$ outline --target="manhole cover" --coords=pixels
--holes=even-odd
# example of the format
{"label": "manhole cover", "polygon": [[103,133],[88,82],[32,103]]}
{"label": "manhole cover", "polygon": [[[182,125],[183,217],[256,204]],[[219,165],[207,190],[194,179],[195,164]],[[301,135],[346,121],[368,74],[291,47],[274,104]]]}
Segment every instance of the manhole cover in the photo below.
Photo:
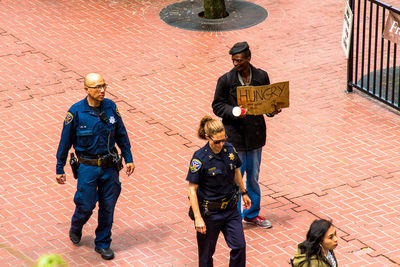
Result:
{"label": "manhole cover", "polygon": [[220,19],[204,19],[198,15],[204,11],[203,5],[203,1],[190,0],[171,4],[160,11],[160,18],[166,23],[172,26],[184,29],[198,31],[227,31],[248,28],[260,23],[266,19],[268,15],[268,13],[263,7],[249,2],[239,1],[226,1],[226,8],[229,15],[227,17]]}

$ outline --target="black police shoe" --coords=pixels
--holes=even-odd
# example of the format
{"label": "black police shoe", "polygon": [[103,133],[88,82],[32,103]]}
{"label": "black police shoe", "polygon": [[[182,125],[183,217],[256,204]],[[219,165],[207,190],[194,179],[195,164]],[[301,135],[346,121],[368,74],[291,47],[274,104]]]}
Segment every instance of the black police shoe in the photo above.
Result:
{"label": "black police shoe", "polygon": [[72,242],[72,243],[76,245],[77,244],[80,242],[82,235],[82,231],[76,232],[74,232],[71,228],[69,231],[69,235],[70,239]]}
{"label": "black police shoe", "polygon": [[95,247],[95,251],[100,254],[101,254],[101,257],[106,260],[110,260],[114,258],[114,253],[112,249],[110,248],[99,248]]}

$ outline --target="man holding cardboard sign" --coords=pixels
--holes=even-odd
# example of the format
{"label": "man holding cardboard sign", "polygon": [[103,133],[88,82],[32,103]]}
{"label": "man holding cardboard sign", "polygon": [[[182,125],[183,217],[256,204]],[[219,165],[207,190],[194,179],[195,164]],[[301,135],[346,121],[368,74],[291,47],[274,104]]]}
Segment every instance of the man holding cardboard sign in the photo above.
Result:
{"label": "man holding cardboard sign", "polygon": [[237,87],[237,100],[239,106],[246,110],[246,115],[258,115],[269,114],[274,113],[276,109],[284,108],[289,106],[289,81],[280,82],[268,85],[258,86],[241,86]]}
{"label": "man holding cardboard sign", "polygon": [[[266,142],[266,127],[263,115],[250,115],[244,105],[240,106],[238,102],[237,88],[243,86],[262,86],[269,85],[270,81],[267,73],[260,69],[256,68],[250,64],[251,53],[247,42],[241,42],[236,44],[230,49],[229,53],[232,57],[234,68],[227,73],[221,76],[218,80],[213,102],[212,105],[213,111],[217,116],[221,117],[227,134],[227,141],[231,143],[236,149],[243,164],[240,169],[243,176],[246,171],[246,189],[252,202],[251,208],[243,211],[242,216],[245,223],[250,223],[265,228],[271,228],[271,223],[259,215],[261,198],[261,193],[258,181],[261,160],[262,148]],[[275,105],[274,110],[266,115],[271,117],[280,112],[279,106]],[[241,204],[239,201],[238,207],[241,212]]]}

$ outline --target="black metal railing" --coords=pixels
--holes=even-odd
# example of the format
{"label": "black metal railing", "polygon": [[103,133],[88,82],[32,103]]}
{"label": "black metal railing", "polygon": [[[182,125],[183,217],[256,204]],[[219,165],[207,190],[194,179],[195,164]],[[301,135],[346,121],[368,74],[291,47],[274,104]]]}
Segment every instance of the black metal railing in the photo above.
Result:
{"label": "black metal railing", "polygon": [[352,93],[353,87],[358,89],[400,111],[399,101],[400,85],[400,66],[396,65],[398,61],[397,44],[383,38],[382,35],[387,17],[390,11],[395,13],[400,14],[400,10],[394,7],[377,0],[349,0],[349,4],[353,12],[352,37],[350,44],[350,48],[348,62],[348,82],[347,91]]}

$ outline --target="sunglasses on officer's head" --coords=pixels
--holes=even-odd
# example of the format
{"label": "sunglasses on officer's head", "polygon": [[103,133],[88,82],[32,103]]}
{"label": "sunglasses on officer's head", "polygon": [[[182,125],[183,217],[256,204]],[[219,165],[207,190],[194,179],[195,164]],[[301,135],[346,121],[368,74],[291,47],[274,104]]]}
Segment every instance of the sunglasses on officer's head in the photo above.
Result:
{"label": "sunglasses on officer's head", "polygon": [[225,143],[228,137],[229,136],[225,136],[225,138],[223,139],[218,140],[214,140],[210,137],[209,137],[214,144],[219,144],[223,142],[224,143]]}

